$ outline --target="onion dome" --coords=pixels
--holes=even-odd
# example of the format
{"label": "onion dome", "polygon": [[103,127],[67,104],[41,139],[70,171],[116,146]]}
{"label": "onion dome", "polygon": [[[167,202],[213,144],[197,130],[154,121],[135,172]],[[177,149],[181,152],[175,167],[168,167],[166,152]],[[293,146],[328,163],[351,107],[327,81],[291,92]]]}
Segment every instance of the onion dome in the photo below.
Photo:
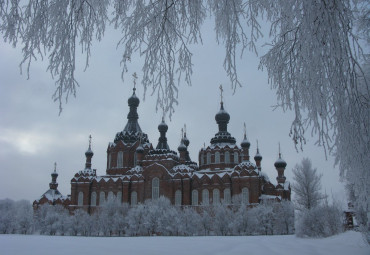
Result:
{"label": "onion dome", "polygon": [[287,164],[281,157],[281,155],[279,152],[279,157],[274,164],[275,167],[278,168],[285,168]]}
{"label": "onion dome", "polygon": [[257,161],[261,161],[262,159],[262,155],[260,154],[258,149],[257,148],[257,152],[255,156],[254,155],[254,160]]}
{"label": "onion dome", "polygon": [[178,150],[179,152],[183,152],[187,150],[187,148],[185,144],[184,143],[184,139],[182,139],[180,145],[178,146]]}
{"label": "onion dome", "polygon": [[158,129],[161,134],[163,132],[166,133],[168,129],[168,125],[164,122],[164,118],[162,118],[162,122],[158,125]]}
{"label": "onion dome", "polygon": [[139,98],[137,97],[135,93],[136,89],[136,88],[133,89],[133,93],[132,95],[128,100],[128,105],[131,107],[138,107],[140,102]]}
{"label": "onion dome", "polygon": [[89,146],[86,152],[85,151],[85,156],[88,157],[90,157],[91,158],[94,154],[92,150],[91,149],[91,141],[92,137],[90,134],[89,139]]}
{"label": "onion dome", "polygon": [[138,118],[139,118],[137,111],[137,107],[139,106],[140,101],[136,95],[135,93],[136,89],[134,87],[132,96],[128,99],[128,104],[130,108],[130,110],[127,116],[128,121],[124,129],[116,134],[116,136],[113,143],[117,143],[118,141],[122,141],[125,143],[134,143],[140,140],[141,138],[143,143],[148,143],[149,141],[147,135],[143,133],[138,122]]}
{"label": "onion dome", "polygon": [[244,148],[249,149],[251,144],[250,143],[245,134],[244,133],[244,138],[242,142],[241,143],[241,147]]}
{"label": "onion dome", "polygon": [[169,150],[169,145],[168,147],[166,133],[168,129],[168,125],[165,123],[164,118],[163,116],[162,118],[162,122],[158,125],[158,129],[160,133],[160,137],[158,141],[158,145],[157,145],[156,149],[163,150]]}
{"label": "onion dome", "polygon": [[215,115],[215,119],[218,125],[219,131],[211,140],[211,144],[224,143],[235,144],[236,142],[235,138],[231,136],[231,135],[227,130],[227,125],[230,119],[230,115],[225,111],[223,106],[223,102],[221,100],[221,107],[218,113]]}
{"label": "onion dome", "polygon": [[223,102],[221,102],[221,107],[219,111],[215,116],[215,119],[217,123],[219,126],[220,131],[227,131],[227,125],[230,119],[230,115],[225,111],[223,106]]}
{"label": "onion dome", "polygon": [[144,149],[141,145],[141,143],[136,149],[136,153],[144,153]]}
{"label": "onion dome", "polygon": [[94,154],[90,147],[89,147],[87,151],[85,152],[85,156],[88,157],[92,157]]}

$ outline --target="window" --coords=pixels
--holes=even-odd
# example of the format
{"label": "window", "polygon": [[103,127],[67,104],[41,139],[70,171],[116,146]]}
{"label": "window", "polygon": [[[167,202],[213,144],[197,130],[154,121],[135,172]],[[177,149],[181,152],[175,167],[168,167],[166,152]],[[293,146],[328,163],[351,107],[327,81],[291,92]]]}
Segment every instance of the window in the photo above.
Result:
{"label": "window", "polygon": [[225,159],[225,163],[228,164],[230,163],[230,154],[227,150],[224,155]]}
{"label": "window", "polygon": [[198,191],[197,190],[193,190],[192,193],[192,205],[198,205]]}
{"label": "window", "polygon": [[112,168],[111,167],[111,153],[109,153],[108,156],[108,169]]}
{"label": "window", "polygon": [[215,163],[220,163],[220,153],[219,152],[215,152]]}
{"label": "window", "polygon": [[234,163],[238,164],[239,162],[239,156],[238,152],[234,152]]}
{"label": "window", "polygon": [[84,196],[83,192],[79,192],[78,195],[78,206],[83,206],[83,194]]}
{"label": "window", "polygon": [[156,176],[154,179],[153,177],[152,184],[152,199],[158,199],[159,197],[159,180]]}
{"label": "window", "polygon": [[202,205],[209,205],[209,191],[206,189],[205,188],[202,192]]}
{"label": "window", "polygon": [[200,156],[201,165],[204,165],[204,155],[203,152]]}
{"label": "window", "polygon": [[114,199],[114,193],[111,191],[109,191],[108,194],[108,199],[106,200],[111,201]]}
{"label": "window", "polygon": [[175,193],[175,205],[180,206],[182,203],[182,192],[179,190],[178,189]]}
{"label": "window", "polygon": [[91,197],[91,206],[96,206],[96,202],[97,196],[96,192],[92,192]]}
{"label": "window", "polygon": [[101,205],[105,203],[105,192],[103,191],[101,191],[99,195],[99,205]]}
{"label": "window", "polygon": [[119,151],[117,157],[117,166],[118,168],[122,168],[123,166],[123,151]]}
{"label": "window", "polygon": [[248,188],[243,188],[242,191],[242,203],[245,204],[249,204],[249,192]]}
{"label": "window", "polygon": [[207,154],[207,165],[211,164],[211,154],[209,151]]}
{"label": "window", "polygon": [[227,189],[224,189],[224,203],[227,204],[231,204],[231,193],[229,188],[225,188]]}
{"label": "window", "polygon": [[134,190],[131,194],[131,205],[136,205],[137,203],[137,192],[135,191]]}
{"label": "window", "polygon": [[216,205],[220,203],[220,193],[219,188],[218,190],[217,188],[213,190],[213,204],[214,204]]}
{"label": "window", "polygon": [[138,165],[137,164],[137,154],[135,150],[134,157],[134,166]]}
{"label": "window", "polygon": [[120,203],[122,203],[122,192],[117,192],[117,201]]}

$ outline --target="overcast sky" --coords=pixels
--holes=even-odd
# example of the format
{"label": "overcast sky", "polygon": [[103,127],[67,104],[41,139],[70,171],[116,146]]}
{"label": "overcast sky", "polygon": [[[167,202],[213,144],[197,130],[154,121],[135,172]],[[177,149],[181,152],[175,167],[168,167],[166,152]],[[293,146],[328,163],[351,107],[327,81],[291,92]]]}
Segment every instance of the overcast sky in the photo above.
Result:
{"label": "overcast sky", "polygon": [[[84,72],[84,58],[79,58],[76,76],[80,84],[76,98],[71,97],[59,117],[58,104],[51,99],[55,86],[50,74],[46,72],[47,62],[38,61],[31,66],[31,78],[28,81],[25,70],[20,76],[21,47],[15,49],[1,41],[0,50],[0,199],[8,198],[16,200],[25,199],[32,201],[39,198],[48,188],[55,161],[57,165],[59,189],[63,195],[70,194],[70,181],[76,172],[84,168],[85,158],[84,154],[88,146],[88,135],[92,135],[92,148],[94,152],[92,163],[98,175],[105,175],[108,143],[113,141],[116,133],[124,129],[129,109],[126,101],[132,93],[133,84],[131,74],[136,72],[140,82],[143,58],[134,58],[130,66],[130,72],[124,82],[121,79],[120,57],[122,49],[115,50],[119,33],[108,30],[103,41],[94,43],[90,67]],[[275,184],[277,173],[273,165],[278,155],[278,144],[280,141],[283,158],[288,162],[285,174],[288,181],[292,181],[292,168],[305,157],[310,158],[314,167],[322,174],[323,191],[332,194],[340,200],[345,198],[344,185],[339,180],[339,169],[334,167],[334,160],[330,156],[326,161],[323,149],[314,145],[316,137],[307,137],[308,142],[303,151],[297,152],[289,135],[290,125],[294,116],[291,112],[283,113],[280,109],[272,110],[277,101],[275,91],[271,90],[265,71],[258,70],[258,57],[248,51],[238,63],[239,77],[243,87],[238,89],[234,95],[230,87],[230,83],[223,68],[224,48],[216,44],[212,27],[204,26],[203,45],[194,46],[192,87],[181,84],[178,98],[179,104],[171,120],[166,120],[169,127],[167,135],[170,148],[177,151],[181,136],[181,129],[185,123],[187,127],[187,135],[190,140],[190,156],[194,161],[198,161],[198,152],[205,142],[207,146],[218,129],[214,117],[220,107],[219,85],[224,84],[224,105],[231,117],[228,129],[240,145],[243,135],[243,123],[246,123],[248,137],[251,143],[250,155],[255,156],[257,138],[262,156],[262,171],[266,172]],[[148,134],[150,142],[157,145],[159,135],[157,127],[161,119],[161,112],[155,111],[155,98],[150,96],[150,91],[143,102],[143,89],[138,85],[137,94],[141,101],[139,107],[139,123],[143,131]],[[266,40],[262,39],[261,44]]]}

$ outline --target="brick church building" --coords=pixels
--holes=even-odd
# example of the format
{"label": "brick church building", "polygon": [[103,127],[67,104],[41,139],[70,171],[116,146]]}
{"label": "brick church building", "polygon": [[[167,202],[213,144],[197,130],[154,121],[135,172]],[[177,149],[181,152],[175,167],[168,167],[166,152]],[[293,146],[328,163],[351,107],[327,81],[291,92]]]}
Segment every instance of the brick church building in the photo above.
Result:
{"label": "brick church building", "polygon": [[239,146],[234,138],[227,129],[230,116],[225,109],[221,100],[219,112],[214,116],[219,130],[211,140],[209,145],[200,149],[198,157],[198,164],[190,159],[188,148],[190,143],[185,131],[176,152],[168,147],[166,134],[168,127],[164,120],[158,125],[159,137],[158,144],[154,147],[147,135],[142,130],[138,122],[138,115],[137,111],[140,101],[136,95],[134,87],[133,95],[128,99],[129,111],[125,128],[116,134],[114,141],[109,143],[107,150],[107,158],[106,175],[97,176],[96,170],[92,168],[92,158],[94,154],[91,148],[91,136],[88,149],[85,153],[86,158],[85,169],[77,172],[71,181],[71,194],[67,197],[62,196],[58,190],[56,179],[58,175],[55,168],[53,173],[50,188],[40,199],[34,202],[34,209],[43,203],[62,204],[72,210],[82,208],[91,213],[108,199],[116,198],[120,202],[132,205],[142,203],[148,199],[155,199],[161,196],[165,196],[175,205],[189,205],[196,206],[223,203],[230,204],[239,202],[253,206],[266,199],[279,201],[283,199],[290,200],[291,188],[284,175],[286,164],[280,154],[274,165],[277,171],[277,185],[272,184],[262,170],[261,163],[262,159],[257,146],[257,150],[252,162],[250,156],[250,144],[244,132],[244,138]]}

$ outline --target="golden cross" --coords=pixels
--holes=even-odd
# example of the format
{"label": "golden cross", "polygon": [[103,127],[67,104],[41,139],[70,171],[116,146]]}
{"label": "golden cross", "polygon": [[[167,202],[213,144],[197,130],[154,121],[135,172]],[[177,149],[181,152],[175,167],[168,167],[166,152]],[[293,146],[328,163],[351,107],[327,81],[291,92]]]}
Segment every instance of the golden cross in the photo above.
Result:
{"label": "golden cross", "polygon": [[54,172],[56,172],[57,163],[55,161],[54,166]]}
{"label": "golden cross", "polygon": [[246,138],[246,123],[244,121],[244,135]]}

